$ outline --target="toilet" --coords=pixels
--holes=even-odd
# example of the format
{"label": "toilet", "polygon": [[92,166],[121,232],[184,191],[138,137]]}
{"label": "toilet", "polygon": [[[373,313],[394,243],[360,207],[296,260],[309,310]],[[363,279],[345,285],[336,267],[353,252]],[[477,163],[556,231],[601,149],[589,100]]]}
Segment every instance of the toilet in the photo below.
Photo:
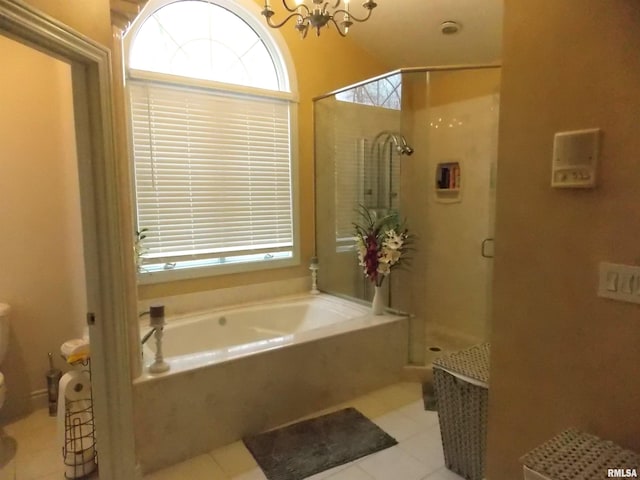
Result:
{"label": "toilet", "polygon": [[[7,350],[9,331],[9,321],[10,307],[6,304],[0,303],[0,366],[1,366]],[[0,374],[0,410],[2,407],[6,397],[6,391],[5,380],[1,371]]]}

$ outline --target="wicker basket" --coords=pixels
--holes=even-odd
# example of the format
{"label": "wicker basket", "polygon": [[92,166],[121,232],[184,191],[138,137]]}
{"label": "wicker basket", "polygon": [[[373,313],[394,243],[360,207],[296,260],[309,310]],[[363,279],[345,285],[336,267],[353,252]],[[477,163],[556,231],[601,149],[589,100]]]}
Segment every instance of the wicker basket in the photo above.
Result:
{"label": "wicker basket", "polygon": [[608,478],[609,469],[620,469],[638,474],[640,467],[640,454],[624,449],[613,442],[604,440],[594,435],[585,433],[573,428],[562,432],[523,456],[520,460],[527,468],[552,480],[600,480]]}
{"label": "wicker basket", "polygon": [[438,414],[446,468],[470,480],[481,480],[484,475],[486,449],[488,392],[489,344],[483,344],[434,360],[434,380],[438,410]]}

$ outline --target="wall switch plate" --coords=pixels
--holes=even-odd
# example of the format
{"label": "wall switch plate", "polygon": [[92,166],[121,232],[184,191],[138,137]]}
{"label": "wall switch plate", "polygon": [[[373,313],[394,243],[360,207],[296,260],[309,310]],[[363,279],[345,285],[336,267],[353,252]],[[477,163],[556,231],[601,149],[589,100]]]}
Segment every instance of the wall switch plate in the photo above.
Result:
{"label": "wall switch plate", "polygon": [[640,266],[615,264],[602,261],[599,265],[599,273],[598,296],[615,300],[636,303],[640,304]]}

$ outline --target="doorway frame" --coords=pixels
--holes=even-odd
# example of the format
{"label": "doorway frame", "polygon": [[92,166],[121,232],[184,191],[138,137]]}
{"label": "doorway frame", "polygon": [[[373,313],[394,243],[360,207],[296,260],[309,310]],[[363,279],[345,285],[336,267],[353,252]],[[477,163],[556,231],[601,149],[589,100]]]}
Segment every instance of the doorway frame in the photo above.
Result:
{"label": "doorway frame", "polygon": [[136,306],[135,273],[133,258],[133,239],[125,210],[129,173],[117,163],[113,127],[111,57],[107,48],[74,31],[67,26],[24,3],[13,0],[0,0],[0,34],[47,54],[70,65],[72,82],[86,278],[88,318],[96,319],[89,326],[92,362],[92,384],[101,480],[136,478],[133,409],[132,365],[129,345],[129,319],[135,318]]}

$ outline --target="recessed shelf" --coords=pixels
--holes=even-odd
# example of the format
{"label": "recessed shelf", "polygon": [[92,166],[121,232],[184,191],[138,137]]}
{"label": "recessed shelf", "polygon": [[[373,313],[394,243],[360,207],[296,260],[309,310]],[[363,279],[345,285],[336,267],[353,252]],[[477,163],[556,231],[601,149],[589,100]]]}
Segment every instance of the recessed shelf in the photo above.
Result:
{"label": "recessed shelf", "polygon": [[436,201],[443,203],[452,203],[461,201],[462,174],[460,161],[447,161],[438,163],[437,162],[435,176],[435,189]]}

